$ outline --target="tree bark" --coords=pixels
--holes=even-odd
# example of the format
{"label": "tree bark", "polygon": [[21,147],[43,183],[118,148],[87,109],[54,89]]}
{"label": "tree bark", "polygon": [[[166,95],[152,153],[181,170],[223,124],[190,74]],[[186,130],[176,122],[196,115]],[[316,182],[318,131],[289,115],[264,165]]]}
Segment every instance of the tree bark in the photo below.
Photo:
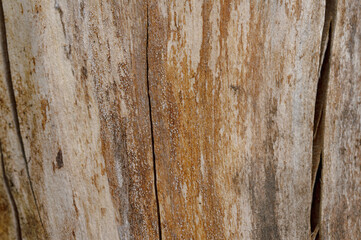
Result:
{"label": "tree bark", "polygon": [[1,35],[0,62],[0,149],[1,153],[0,210],[0,239],[357,239],[361,238],[361,19],[361,2],[354,0],[295,1],[199,0],[154,0],[140,1],[2,0],[0,6]]}

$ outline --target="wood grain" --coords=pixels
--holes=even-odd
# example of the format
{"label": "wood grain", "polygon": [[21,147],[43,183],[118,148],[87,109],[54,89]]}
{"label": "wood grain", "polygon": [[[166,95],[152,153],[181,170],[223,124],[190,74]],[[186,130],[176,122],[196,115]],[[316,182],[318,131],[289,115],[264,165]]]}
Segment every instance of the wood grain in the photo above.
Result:
{"label": "wood grain", "polygon": [[43,231],[37,209],[36,201],[33,195],[31,184],[27,171],[26,164],[22,150],[21,138],[18,129],[17,111],[12,87],[10,67],[8,55],[7,40],[4,19],[2,4],[0,7],[0,35],[1,39],[0,50],[0,111],[1,115],[0,120],[0,133],[1,181],[0,199],[1,205],[0,216],[0,239],[43,239]]}
{"label": "wood grain", "polygon": [[333,24],[332,49],[330,59],[331,64],[330,71],[325,122],[324,150],[323,167],[322,173],[321,228],[320,233],[323,239],[358,239],[361,235],[361,186],[361,73],[361,3],[358,1],[347,1],[339,0]]}
{"label": "wood grain", "polygon": [[334,0],[315,1],[287,0],[270,1],[256,0],[149,0],[145,1],[125,0],[51,0],[0,0],[0,40],[0,149],[1,153],[0,204],[0,239],[308,239],[359,239],[361,235],[361,99],[361,5],[358,1]]}
{"label": "wood grain", "polygon": [[312,134],[314,106],[318,76],[318,65],[325,5],[314,1],[277,1],[270,3],[263,1],[151,1],[150,7],[149,48],[149,77],[151,93],[156,165],[162,229],[162,235],[166,239],[310,239],[310,213],[312,194],[311,178],[312,158]]}
{"label": "wood grain", "polygon": [[153,177],[153,163],[146,79],[146,6],[143,2],[113,1],[20,1],[3,1],[5,16],[12,77],[22,137],[30,174],[42,221],[47,238],[58,239],[154,239],[158,237],[158,222]]}
{"label": "wood grain", "polygon": [[[0,123],[0,175],[1,173],[0,182],[0,239],[8,240],[12,239],[16,239],[16,221],[14,212],[12,208],[12,205],[9,188],[9,183],[7,175],[5,168],[5,159],[4,155],[2,151],[2,143],[6,137],[8,128],[3,130],[3,126],[9,126],[9,123],[5,120],[10,120],[10,125],[12,121],[11,110],[9,103],[10,103],[6,86],[6,76],[7,70],[6,65],[7,55],[5,49],[7,45],[6,40],[5,28],[3,23],[0,28],[0,93],[0,110],[1,114]],[[0,6],[0,19],[3,19],[3,13],[1,3]]]}

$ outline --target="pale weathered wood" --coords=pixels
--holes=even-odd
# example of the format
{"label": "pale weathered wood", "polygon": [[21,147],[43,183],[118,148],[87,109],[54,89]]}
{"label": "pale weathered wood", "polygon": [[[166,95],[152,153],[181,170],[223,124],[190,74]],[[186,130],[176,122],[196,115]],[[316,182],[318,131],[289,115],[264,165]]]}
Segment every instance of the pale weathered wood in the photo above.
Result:
{"label": "pale weathered wood", "polygon": [[3,1],[13,86],[26,158],[45,233],[44,239],[61,239],[153,239],[158,237],[158,221],[153,178],[153,163],[146,79],[146,4],[141,2],[115,1],[20,1]]}
{"label": "pale weathered wood", "polygon": [[[3,12],[0,5],[0,35],[1,39],[0,50],[0,115],[0,130],[1,184],[1,199],[2,207],[0,211],[0,239],[40,239],[44,236],[34,197],[32,193],[30,182],[27,172],[25,160],[23,156],[19,134],[17,130],[18,124],[16,120],[16,108],[14,102],[14,97],[12,91],[11,77],[8,58],[7,46]],[[8,230],[8,234],[4,233]]]}
{"label": "pale weathered wood", "polygon": [[325,124],[322,179],[321,216],[321,228],[320,233],[323,239],[361,239],[361,1],[351,1],[339,0],[337,6],[337,12],[334,13],[335,17],[333,24],[333,31],[330,61],[331,60]]}
{"label": "pale weathered wood", "polygon": [[0,143],[1,147],[0,216],[0,239],[288,239],[361,239],[361,234],[361,26],[361,4],[355,0],[283,0],[275,1],[253,0],[130,0],[51,0],[2,0],[0,63]]}
{"label": "pale weathered wood", "polygon": [[318,69],[325,5],[318,1],[175,1],[151,1],[150,9],[149,46],[149,75],[154,131],[155,151],[162,230],[163,238],[200,239],[310,239],[310,215],[312,192],[311,176],[313,115],[318,75]]}

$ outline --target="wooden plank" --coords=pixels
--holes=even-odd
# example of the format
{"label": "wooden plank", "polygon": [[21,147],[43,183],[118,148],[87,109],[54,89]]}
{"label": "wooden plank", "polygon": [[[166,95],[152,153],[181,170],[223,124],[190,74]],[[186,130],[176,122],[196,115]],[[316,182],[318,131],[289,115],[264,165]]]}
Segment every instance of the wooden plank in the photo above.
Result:
{"label": "wooden plank", "polygon": [[158,188],[162,231],[162,237],[169,239],[310,239],[310,215],[312,199],[312,185],[311,181],[313,120],[325,5],[318,1],[196,1],[149,1],[149,76]]}
{"label": "wooden plank", "polygon": [[24,149],[42,222],[46,233],[46,239],[155,239],[158,235],[158,220],[153,179],[154,175],[146,75],[146,7],[144,2],[114,1],[31,1],[18,0],[14,1],[3,1],[5,15],[11,70]]}
{"label": "wooden plank", "polygon": [[325,122],[323,161],[322,171],[321,226],[320,233],[323,239],[360,239],[361,235],[361,146],[361,65],[361,3],[357,1],[350,1],[338,0],[337,9],[334,13],[334,18],[331,27],[331,38],[330,69]]}

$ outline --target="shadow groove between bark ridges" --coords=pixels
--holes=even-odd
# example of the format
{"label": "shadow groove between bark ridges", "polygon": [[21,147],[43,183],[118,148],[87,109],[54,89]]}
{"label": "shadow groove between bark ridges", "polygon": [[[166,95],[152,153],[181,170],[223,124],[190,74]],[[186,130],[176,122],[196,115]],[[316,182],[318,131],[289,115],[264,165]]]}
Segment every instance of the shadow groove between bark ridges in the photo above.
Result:
{"label": "shadow groove between bark ridges", "polygon": [[326,0],[324,27],[323,25],[322,38],[320,52],[320,59],[318,73],[319,78],[318,79],[315,103],[313,136],[312,157],[312,196],[310,220],[311,230],[311,239],[320,239],[321,233],[321,215],[322,193],[322,182],[324,155],[323,151],[324,149],[324,139],[325,121],[327,100],[327,96],[332,54],[332,48],[334,33],[336,15],[337,5],[337,0]]}

